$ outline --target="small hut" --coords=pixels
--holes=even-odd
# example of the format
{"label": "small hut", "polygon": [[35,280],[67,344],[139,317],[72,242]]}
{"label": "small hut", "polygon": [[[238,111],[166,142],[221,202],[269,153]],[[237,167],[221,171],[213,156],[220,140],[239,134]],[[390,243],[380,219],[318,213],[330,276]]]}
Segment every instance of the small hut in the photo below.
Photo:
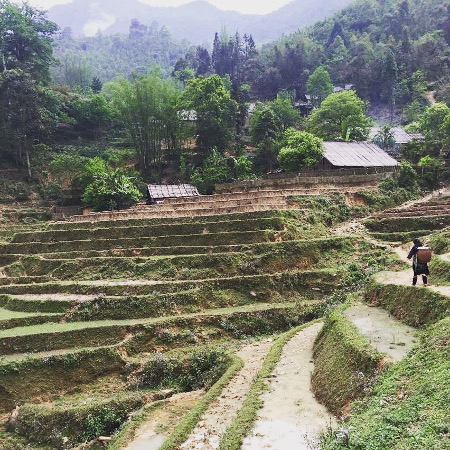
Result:
{"label": "small hut", "polygon": [[189,184],[169,185],[162,185],[148,184],[147,187],[147,199],[146,203],[150,205],[151,204],[160,203],[169,198],[177,198],[194,197],[199,196],[199,192],[195,186]]}
{"label": "small hut", "polygon": [[343,169],[368,168],[378,168],[395,170],[399,163],[378,146],[370,142],[323,142],[324,150],[324,155],[319,167],[324,170]]}

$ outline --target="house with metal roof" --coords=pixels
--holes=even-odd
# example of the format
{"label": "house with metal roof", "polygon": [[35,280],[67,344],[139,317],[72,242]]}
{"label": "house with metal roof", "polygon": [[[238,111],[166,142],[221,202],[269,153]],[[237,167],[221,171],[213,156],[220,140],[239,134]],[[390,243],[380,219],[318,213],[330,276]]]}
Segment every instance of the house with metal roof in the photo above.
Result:
{"label": "house with metal roof", "polygon": [[324,170],[341,169],[368,168],[392,168],[393,171],[399,164],[397,160],[392,157],[374,143],[370,142],[323,142],[324,150],[323,160],[320,163],[320,168]]}
{"label": "house with metal roof", "polygon": [[147,187],[147,204],[153,204],[161,202],[165,199],[172,198],[178,198],[195,197],[199,196],[199,192],[195,186],[189,184],[169,185],[162,185],[149,184]]}
{"label": "house with metal roof", "polygon": [[[398,154],[404,146],[413,141],[423,141],[424,137],[421,133],[415,132],[406,132],[403,128],[399,127],[391,127],[390,130],[393,140],[393,144],[392,153]],[[378,127],[372,127],[369,133],[369,139],[374,140],[379,133],[382,132],[382,128]]]}

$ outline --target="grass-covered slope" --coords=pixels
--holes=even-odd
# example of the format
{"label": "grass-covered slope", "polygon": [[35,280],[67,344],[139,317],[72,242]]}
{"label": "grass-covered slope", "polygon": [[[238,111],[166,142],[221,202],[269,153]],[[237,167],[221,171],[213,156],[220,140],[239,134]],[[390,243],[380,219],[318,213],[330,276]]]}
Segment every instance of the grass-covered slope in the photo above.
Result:
{"label": "grass-covered slope", "polygon": [[373,450],[390,449],[444,449],[450,447],[449,436],[450,422],[448,412],[450,401],[450,386],[448,382],[450,370],[450,348],[448,344],[450,337],[450,318],[447,317],[433,325],[423,334],[416,349],[402,361],[388,368],[386,372],[379,377],[373,388],[372,394],[357,405],[353,414],[338,433],[332,433],[324,438],[322,449],[369,449]]}

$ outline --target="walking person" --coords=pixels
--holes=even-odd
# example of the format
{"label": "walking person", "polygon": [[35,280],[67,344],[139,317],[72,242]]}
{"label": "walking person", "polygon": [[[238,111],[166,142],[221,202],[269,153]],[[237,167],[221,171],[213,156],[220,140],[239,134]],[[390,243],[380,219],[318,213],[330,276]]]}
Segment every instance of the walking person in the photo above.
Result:
{"label": "walking person", "polygon": [[413,246],[408,254],[407,258],[413,260],[412,266],[414,271],[412,285],[415,286],[417,282],[418,275],[422,275],[422,280],[425,287],[428,283],[428,279],[429,271],[427,262],[421,262],[418,257],[419,248],[423,246],[421,242],[417,237],[413,241]]}

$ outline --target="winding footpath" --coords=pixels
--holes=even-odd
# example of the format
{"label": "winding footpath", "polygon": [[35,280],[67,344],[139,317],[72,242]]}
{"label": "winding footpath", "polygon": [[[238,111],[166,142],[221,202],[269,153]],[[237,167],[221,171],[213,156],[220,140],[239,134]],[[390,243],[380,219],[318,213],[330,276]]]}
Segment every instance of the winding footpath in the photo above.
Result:
{"label": "winding footpath", "polygon": [[334,426],[336,422],[333,416],[329,414],[325,407],[317,402],[311,388],[311,374],[314,368],[312,356],[314,342],[323,324],[316,323],[300,331],[285,345],[281,358],[274,371],[267,390],[262,396],[263,406],[258,413],[258,418],[255,424],[252,435],[246,438],[242,446],[243,450],[277,449],[290,450],[297,450],[317,448],[317,440],[321,432],[325,431],[327,427]]}

